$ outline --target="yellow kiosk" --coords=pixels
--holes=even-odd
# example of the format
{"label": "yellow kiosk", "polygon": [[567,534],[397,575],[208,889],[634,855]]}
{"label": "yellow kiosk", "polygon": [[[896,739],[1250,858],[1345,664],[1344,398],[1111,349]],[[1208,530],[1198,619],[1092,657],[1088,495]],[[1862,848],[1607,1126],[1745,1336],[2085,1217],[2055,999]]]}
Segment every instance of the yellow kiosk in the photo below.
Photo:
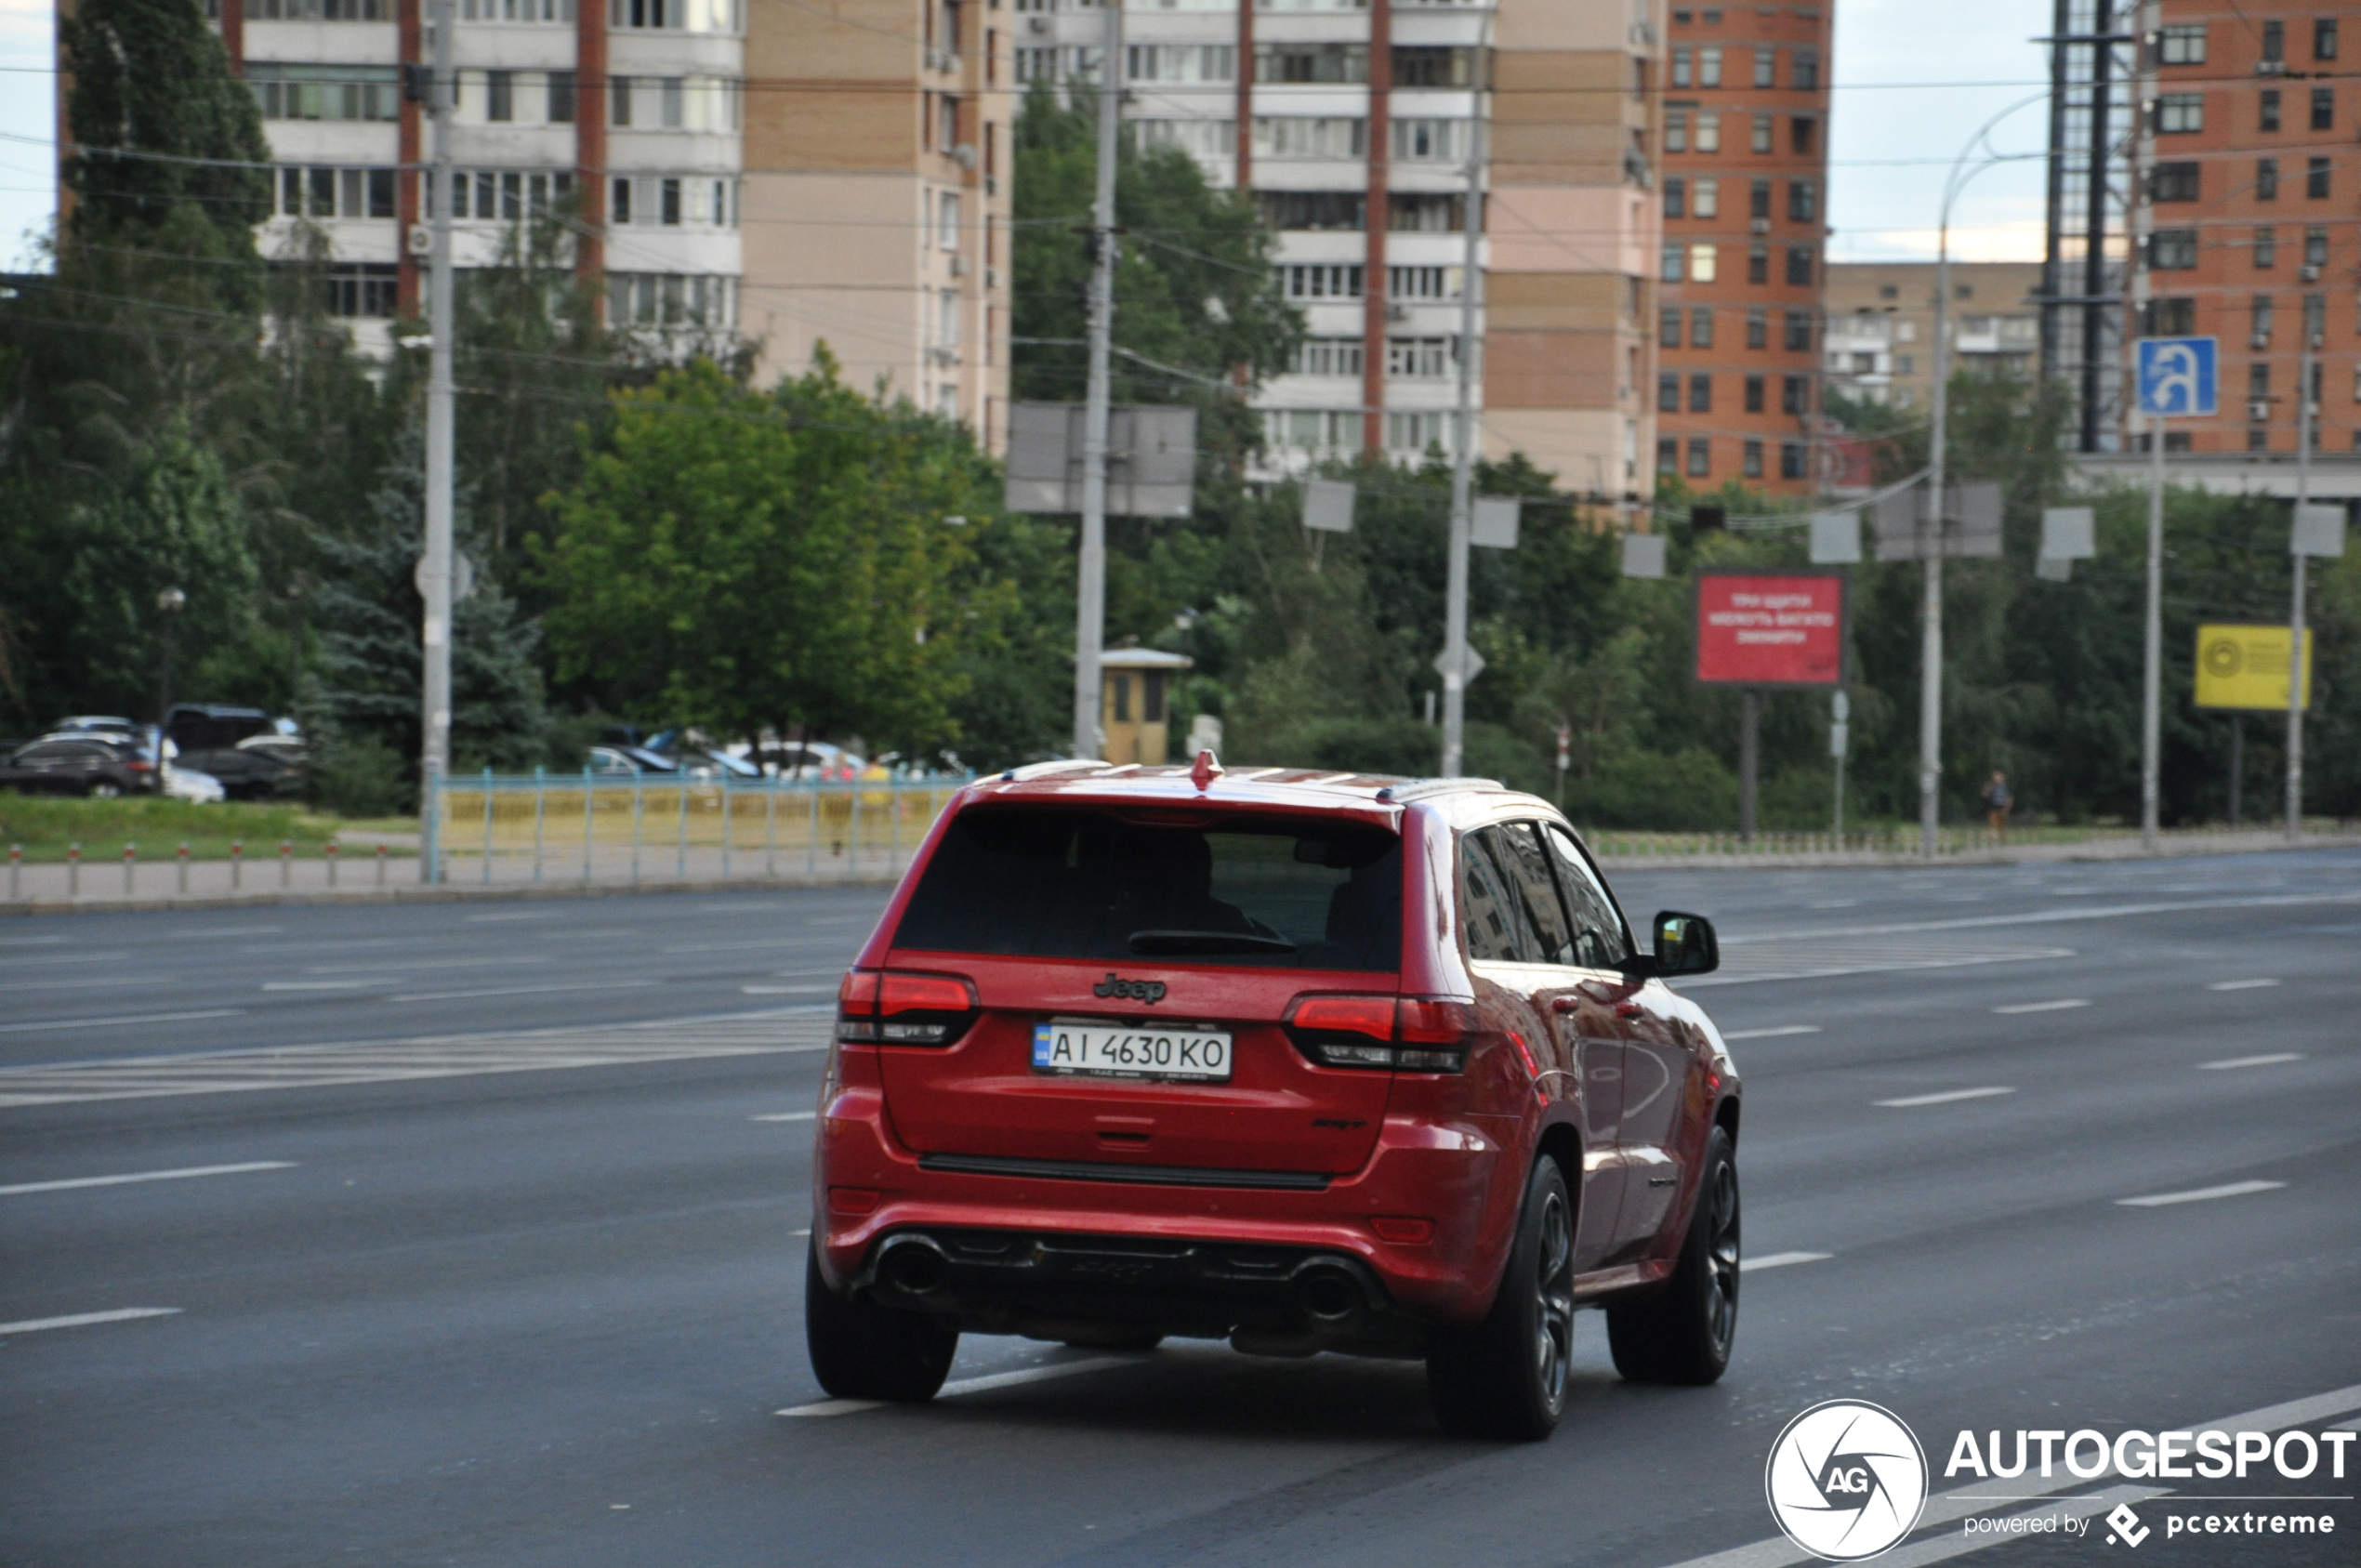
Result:
{"label": "yellow kiosk", "polygon": [[1102,759],[1116,764],[1161,765],[1167,760],[1169,698],[1181,673],[1193,666],[1194,661],[1184,655],[1148,649],[1116,648],[1101,653],[1101,727],[1104,737]]}

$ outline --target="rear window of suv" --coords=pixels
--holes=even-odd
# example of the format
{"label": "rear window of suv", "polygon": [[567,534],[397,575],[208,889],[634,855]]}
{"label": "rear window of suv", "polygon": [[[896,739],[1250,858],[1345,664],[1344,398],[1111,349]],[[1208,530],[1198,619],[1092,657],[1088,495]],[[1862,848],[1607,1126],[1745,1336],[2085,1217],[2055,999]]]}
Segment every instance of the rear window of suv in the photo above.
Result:
{"label": "rear window of suv", "polygon": [[1194,964],[1393,972],[1400,968],[1403,864],[1399,836],[1367,824],[1268,814],[1231,813],[1179,822],[1075,808],[983,806],[959,813],[932,854],[898,927],[893,944],[900,949],[1110,961],[1158,956]]}

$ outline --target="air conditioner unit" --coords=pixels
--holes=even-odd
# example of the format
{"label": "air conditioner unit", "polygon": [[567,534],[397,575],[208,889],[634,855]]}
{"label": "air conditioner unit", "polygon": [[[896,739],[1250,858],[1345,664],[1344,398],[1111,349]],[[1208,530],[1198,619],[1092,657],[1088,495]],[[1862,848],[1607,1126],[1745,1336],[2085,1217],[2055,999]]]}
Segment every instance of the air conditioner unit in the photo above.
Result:
{"label": "air conditioner unit", "polygon": [[1391,323],[1405,323],[1410,320],[1410,311],[1408,307],[1399,304],[1390,304],[1385,309],[1385,319]]}
{"label": "air conditioner unit", "polygon": [[431,255],[433,243],[433,227],[427,223],[420,222],[410,225],[406,238],[408,252],[415,257],[426,257]]}
{"label": "air conditioner unit", "polygon": [[2258,62],[2255,68],[2256,75],[2277,76],[2286,74],[2288,69],[2285,60],[2262,60]]}
{"label": "air conditioner unit", "polygon": [[1046,15],[1035,15],[1027,19],[1028,31],[1035,33],[1046,33],[1051,32],[1053,27],[1053,19]]}
{"label": "air conditioner unit", "polygon": [[2270,403],[2268,400],[2250,400],[2248,403],[2248,417],[2253,421],[2267,421],[2270,414]]}
{"label": "air conditioner unit", "polygon": [[999,276],[997,268],[987,267],[984,270],[984,285],[987,290],[996,289],[999,286]]}
{"label": "air conditioner unit", "polygon": [[1770,219],[1759,217],[1749,220],[1749,233],[1756,236],[1766,235],[1770,232]]}
{"label": "air conditioner unit", "polygon": [[2313,283],[2319,281],[2323,270],[2315,264],[2301,268],[2300,276],[2301,282]]}
{"label": "air conditioner unit", "polygon": [[968,258],[964,255],[955,254],[949,257],[949,272],[954,278],[965,276],[969,270]]}
{"label": "air conditioner unit", "polygon": [[2250,348],[2255,350],[2261,350],[2267,349],[2270,345],[2270,334],[2263,332],[2258,332],[2252,336],[2250,342]]}

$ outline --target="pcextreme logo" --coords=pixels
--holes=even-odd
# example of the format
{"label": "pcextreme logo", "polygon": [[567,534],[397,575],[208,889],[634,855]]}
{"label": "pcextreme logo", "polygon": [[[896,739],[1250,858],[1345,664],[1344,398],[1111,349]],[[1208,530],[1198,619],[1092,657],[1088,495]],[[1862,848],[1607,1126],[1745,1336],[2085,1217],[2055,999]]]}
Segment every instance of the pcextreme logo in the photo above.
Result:
{"label": "pcextreme logo", "polygon": [[1837,1400],[1813,1406],[1788,1423],[1772,1446],[1765,1475],[1766,1496],[1774,1520],[1790,1540],[1814,1556],[1830,1561],[1857,1561],[1875,1557],[1893,1548],[1915,1528],[1927,1499],[1929,1469],[1924,1452],[1911,1430],[1889,1411],[1863,1401]]}

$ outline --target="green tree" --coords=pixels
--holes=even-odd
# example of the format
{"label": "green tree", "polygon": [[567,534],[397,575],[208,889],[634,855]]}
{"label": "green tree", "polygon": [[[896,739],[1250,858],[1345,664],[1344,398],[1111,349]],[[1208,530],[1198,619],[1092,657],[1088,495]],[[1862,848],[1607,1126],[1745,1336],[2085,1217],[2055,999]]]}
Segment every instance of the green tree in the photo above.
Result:
{"label": "green tree", "polygon": [[855,733],[917,755],[957,741],[951,703],[966,683],[961,647],[992,606],[978,602],[962,533],[943,520],[985,516],[996,503],[993,470],[960,428],[902,404],[879,405],[843,386],[824,350],[814,371],[765,395],[746,390],[706,361],[661,376],[650,389],[617,392],[608,438],[588,454],[581,480],[552,501],[553,534],[540,553],[545,582],[555,601],[547,618],[561,677],[584,682],[609,710],[700,724],[727,735]]}

